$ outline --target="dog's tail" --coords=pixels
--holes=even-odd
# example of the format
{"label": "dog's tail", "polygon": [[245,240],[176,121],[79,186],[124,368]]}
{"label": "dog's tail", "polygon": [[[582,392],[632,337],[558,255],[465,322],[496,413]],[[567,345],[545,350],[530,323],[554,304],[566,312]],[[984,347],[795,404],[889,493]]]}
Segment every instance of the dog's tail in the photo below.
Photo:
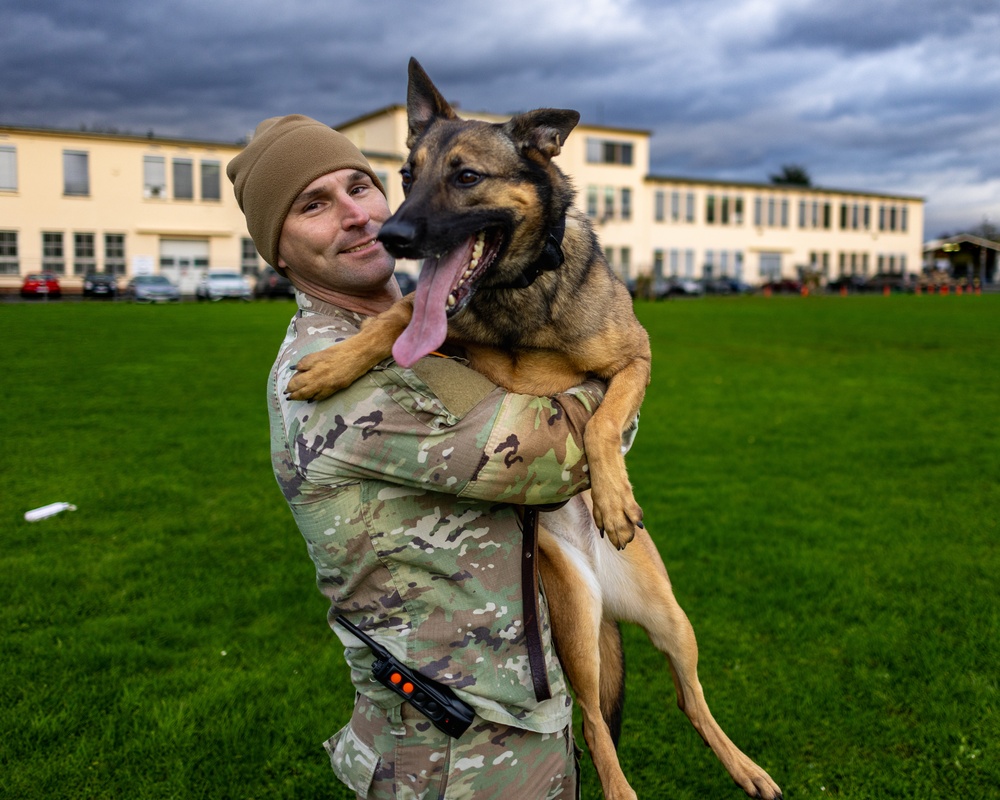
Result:
{"label": "dog's tail", "polygon": [[625,665],[620,624],[605,616],[601,623],[599,634],[600,672],[600,706],[602,715],[609,728],[614,745],[617,749],[622,727],[625,687]]}

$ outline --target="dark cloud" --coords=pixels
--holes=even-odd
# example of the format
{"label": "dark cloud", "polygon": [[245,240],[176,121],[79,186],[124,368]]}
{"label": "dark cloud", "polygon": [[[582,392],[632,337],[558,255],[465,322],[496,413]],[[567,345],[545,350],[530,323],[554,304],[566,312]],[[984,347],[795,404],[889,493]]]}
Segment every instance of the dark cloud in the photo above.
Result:
{"label": "dark cloud", "polygon": [[243,0],[147,0],[144,4],[114,0],[85,4],[76,0],[7,0],[0,38],[0,123],[71,128],[87,127],[227,141],[240,140],[268,115],[299,112],[336,124],[385,105],[405,102],[406,59],[417,56],[447,97],[462,108],[507,113],[543,105],[576,108],[586,122],[651,130],[654,173],[763,181],[783,163],[803,163],[818,182],[831,186],[912,193],[928,197],[928,233],[1000,217],[1000,13],[995,0],[840,0],[725,0],[584,0],[571,6],[515,0],[483,7],[449,0],[414,5],[411,0],[381,0],[377,3]]}
{"label": "dark cloud", "polygon": [[847,54],[888,50],[917,43],[928,37],[955,37],[965,35],[980,22],[980,17],[996,16],[998,10],[995,0],[859,0],[841,0],[833,4],[826,0],[813,0],[807,3],[794,5],[779,16],[773,35],[766,39],[767,47],[786,47],[798,49],[831,47]]}

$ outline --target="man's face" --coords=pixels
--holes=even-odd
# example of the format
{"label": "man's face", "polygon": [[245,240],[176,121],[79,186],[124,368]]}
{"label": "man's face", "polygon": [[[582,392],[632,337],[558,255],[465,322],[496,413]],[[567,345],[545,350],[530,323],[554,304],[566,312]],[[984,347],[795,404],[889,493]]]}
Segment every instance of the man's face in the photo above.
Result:
{"label": "man's face", "polygon": [[306,291],[326,290],[358,297],[363,297],[383,289],[393,274],[394,260],[375,237],[390,214],[386,199],[366,173],[348,168],[329,173],[314,180],[295,200],[284,222],[279,239],[279,266],[288,270],[289,276],[298,287]]}

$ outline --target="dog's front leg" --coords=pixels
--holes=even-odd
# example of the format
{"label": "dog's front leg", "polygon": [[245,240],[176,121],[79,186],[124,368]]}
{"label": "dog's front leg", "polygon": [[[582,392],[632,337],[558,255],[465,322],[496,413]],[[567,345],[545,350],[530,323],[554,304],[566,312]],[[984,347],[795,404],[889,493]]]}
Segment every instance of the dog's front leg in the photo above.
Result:
{"label": "dog's front leg", "polygon": [[646,358],[636,358],[611,378],[603,402],[586,426],[584,440],[590,472],[594,520],[615,547],[622,550],[631,540],[642,520],[642,510],[636,501],[629,481],[621,448],[621,434],[638,413],[650,375],[650,361]]}
{"label": "dog's front leg", "polygon": [[393,344],[409,323],[413,312],[412,297],[407,296],[382,313],[366,321],[358,334],[344,341],[316,353],[303,357],[295,366],[297,373],[290,381],[287,388],[289,398],[295,400],[321,400],[348,386],[390,355]]}

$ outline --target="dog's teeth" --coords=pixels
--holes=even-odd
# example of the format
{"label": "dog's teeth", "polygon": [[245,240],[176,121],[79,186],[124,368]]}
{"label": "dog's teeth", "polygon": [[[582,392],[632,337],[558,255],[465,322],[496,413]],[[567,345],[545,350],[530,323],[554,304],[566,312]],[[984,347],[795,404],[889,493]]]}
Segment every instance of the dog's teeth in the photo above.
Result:
{"label": "dog's teeth", "polygon": [[454,296],[455,295],[449,295],[447,299],[447,305],[449,308],[453,308],[456,304],[456,300]]}

